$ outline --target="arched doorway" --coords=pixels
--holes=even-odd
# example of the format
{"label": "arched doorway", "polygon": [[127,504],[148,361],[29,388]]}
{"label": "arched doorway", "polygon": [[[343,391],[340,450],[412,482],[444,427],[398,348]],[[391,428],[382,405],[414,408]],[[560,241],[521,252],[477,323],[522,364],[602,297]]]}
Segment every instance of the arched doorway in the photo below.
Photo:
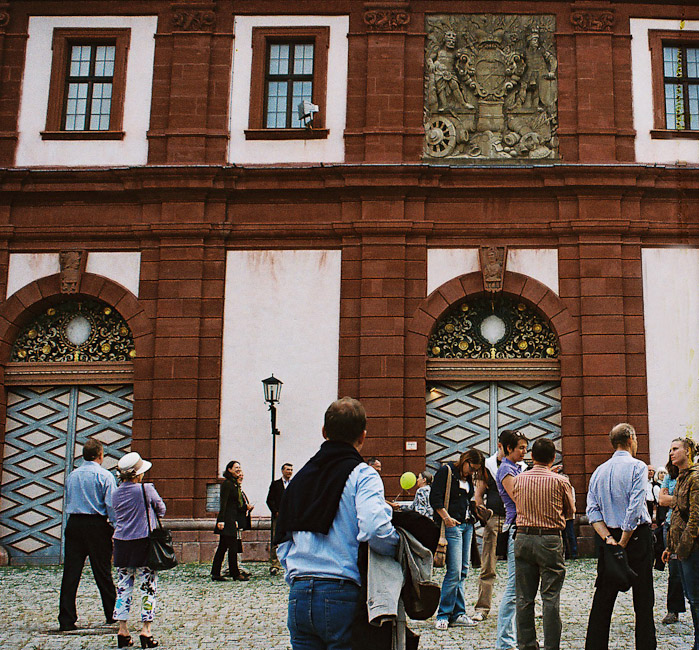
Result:
{"label": "arched doorway", "polygon": [[133,360],[135,356],[134,337],[126,321],[116,309],[101,300],[93,298],[71,298],[45,305],[19,333],[12,348],[10,361],[5,368],[7,400],[0,506],[0,543],[7,548],[12,564],[47,564],[61,562],[63,553],[64,487],[66,476],[82,461],[82,446],[89,439],[96,439],[103,443],[105,451],[104,468],[113,469],[118,458],[130,449],[133,412]]}
{"label": "arched doorway", "polygon": [[550,437],[556,444],[560,459],[561,429],[560,348],[557,335],[544,315],[521,298],[501,293],[471,295],[451,306],[436,322],[427,342],[426,441],[426,465],[435,470],[444,462],[455,458],[466,449],[477,448],[488,455],[496,451],[498,433],[506,428],[521,430],[532,441],[540,437]]}

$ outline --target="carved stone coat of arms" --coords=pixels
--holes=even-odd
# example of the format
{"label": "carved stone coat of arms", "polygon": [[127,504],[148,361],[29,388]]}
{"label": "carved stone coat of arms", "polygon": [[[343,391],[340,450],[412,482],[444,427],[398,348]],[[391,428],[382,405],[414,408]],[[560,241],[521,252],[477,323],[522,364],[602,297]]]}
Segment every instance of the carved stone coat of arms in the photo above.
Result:
{"label": "carved stone coat of arms", "polygon": [[427,40],[425,58],[425,159],[458,159],[465,162],[471,159],[554,159],[558,157],[557,64],[554,37],[556,25],[554,16],[544,15],[437,15],[426,18]]}

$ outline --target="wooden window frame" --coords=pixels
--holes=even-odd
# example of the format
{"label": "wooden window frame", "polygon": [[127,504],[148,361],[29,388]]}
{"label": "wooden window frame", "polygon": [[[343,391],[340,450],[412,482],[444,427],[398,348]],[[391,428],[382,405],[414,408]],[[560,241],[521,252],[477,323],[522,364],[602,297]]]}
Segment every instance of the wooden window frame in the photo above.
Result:
{"label": "wooden window frame", "polygon": [[[251,89],[249,115],[249,128],[244,132],[247,140],[285,140],[326,139],[329,133],[326,124],[328,57],[330,28],[326,26],[318,27],[256,27],[252,29]],[[264,121],[265,112],[264,107],[266,91],[266,69],[268,44],[282,41],[291,43],[310,42],[314,43],[314,65],[312,102],[319,106],[319,111],[314,115],[313,128],[267,128]]]}
{"label": "wooden window frame", "polygon": [[[124,138],[123,123],[123,116],[126,80],[127,59],[131,32],[130,28],[56,28],[53,33],[50,87],[45,130],[40,133],[43,140],[120,140]],[[109,130],[64,130],[63,123],[67,91],[68,61],[71,46],[78,43],[100,44],[104,43],[115,44],[115,56]]]}
{"label": "wooden window frame", "polygon": [[663,46],[694,46],[699,47],[699,31],[661,30],[649,30],[648,34],[651,57],[651,65],[653,100],[653,128],[651,132],[651,139],[699,139],[699,130],[681,129],[670,129],[666,128],[665,103],[665,85]]}

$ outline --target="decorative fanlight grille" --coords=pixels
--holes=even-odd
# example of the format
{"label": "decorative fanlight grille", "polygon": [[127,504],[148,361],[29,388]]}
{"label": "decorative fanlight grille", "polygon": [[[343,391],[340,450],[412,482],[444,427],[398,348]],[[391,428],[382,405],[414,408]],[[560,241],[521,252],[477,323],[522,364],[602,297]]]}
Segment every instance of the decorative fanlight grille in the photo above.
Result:
{"label": "decorative fanlight grille", "polygon": [[538,311],[526,304],[502,295],[492,297],[484,295],[463,302],[453,307],[438,323],[429,340],[427,353],[430,358],[480,359],[553,359],[559,357],[559,347],[557,338],[547,321]]}
{"label": "decorative fanlight grille", "polygon": [[126,322],[120,314],[110,306],[95,300],[66,301],[49,307],[20,333],[13,348],[11,361],[22,362],[84,362],[129,361],[135,357],[135,349],[132,333]]}

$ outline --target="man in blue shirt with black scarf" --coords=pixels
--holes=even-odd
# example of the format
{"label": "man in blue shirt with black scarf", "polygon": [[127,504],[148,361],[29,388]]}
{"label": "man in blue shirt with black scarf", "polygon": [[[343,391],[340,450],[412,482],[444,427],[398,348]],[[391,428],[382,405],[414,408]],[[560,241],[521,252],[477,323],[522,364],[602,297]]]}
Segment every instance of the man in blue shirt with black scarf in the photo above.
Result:
{"label": "man in blue shirt with black scarf", "polygon": [[360,542],[367,542],[374,551],[384,555],[395,555],[399,537],[391,522],[392,509],[385,501],[382,481],[377,472],[366,464],[359,453],[366,436],[366,412],[359,401],[346,397],[332,403],[326,412],[322,431],[325,441],[318,452],[293,478],[284,494],[279,513],[275,541],[278,545],[277,554],[286,574],[286,579],[290,586],[288,622],[292,646],[295,650],[311,648],[342,650],[350,650],[352,623],[360,603],[360,574],[357,561]]}

